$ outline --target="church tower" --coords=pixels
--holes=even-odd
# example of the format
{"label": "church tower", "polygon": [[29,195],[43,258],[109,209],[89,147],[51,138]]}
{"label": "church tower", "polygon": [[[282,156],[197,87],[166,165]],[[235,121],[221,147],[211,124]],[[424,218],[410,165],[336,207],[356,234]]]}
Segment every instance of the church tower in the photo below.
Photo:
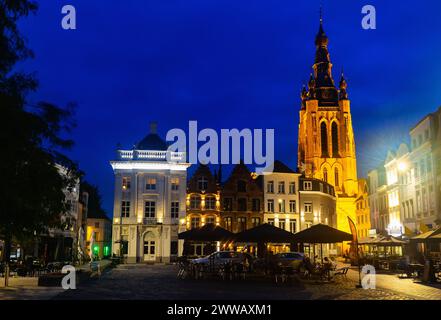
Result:
{"label": "church tower", "polygon": [[307,88],[304,86],[301,92],[301,105],[298,138],[298,167],[306,176],[323,180],[334,186],[337,196],[337,225],[338,229],[349,232],[349,228],[347,216],[349,216],[355,221],[356,212],[355,201],[358,196],[358,186],[355,144],[346,81],[342,72],[338,88],[335,85],[332,75],[332,65],[328,48],[329,39],[324,31],[322,17],[320,17],[320,24],[318,33],[315,40],[316,52],[315,59]]}

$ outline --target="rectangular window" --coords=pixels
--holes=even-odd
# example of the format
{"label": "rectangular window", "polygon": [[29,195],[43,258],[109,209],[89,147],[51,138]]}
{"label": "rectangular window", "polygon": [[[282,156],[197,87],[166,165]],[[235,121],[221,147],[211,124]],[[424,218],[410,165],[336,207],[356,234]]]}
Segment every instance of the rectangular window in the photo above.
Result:
{"label": "rectangular window", "polygon": [[268,224],[273,225],[273,227],[275,223],[275,219],[274,218],[270,218],[269,220],[268,218]]}
{"label": "rectangular window", "polygon": [[312,190],[312,182],[310,181],[304,181],[304,190],[308,191]]}
{"label": "rectangular window", "polygon": [[174,191],[178,191],[179,189],[179,178],[172,178],[171,181],[171,190]]}
{"label": "rectangular window", "polygon": [[197,228],[199,228],[200,224],[200,217],[192,217],[191,220],[191,227],[192,229]]}
{"label": "rectangular window", "polygon": [[279,182],[278,185],[278,193],[280,194],[284,194],[285,192],[285,182]]}
{"label": "rectangular window", "polygon": [[201,199],[199,195],[194,195],[190,197],[190,208],[192,209],[196,209],[196,210],[200,209],[201,203]]}
{"label": "rectangular window", "polygon": [[198,180],[198,189],[202,191],[205,190],[207,190],[208,186],[208,180],[204,177],[200,177]]}
{"label": "rectangular window", "polygon": [[245,231],[247,228],[247,218],[245,217],[239,217],[238,220],[239,232]]}
{"label": "rectangular window", "polygon": [[156,190],[156,179],[154,178],[147,178],[146,183],[146,190]]}
{"label": "rectangular window", "polygon": [[290,222],[289,229],[291,233],[296,233],[296,220],[294,219],[290,219],[289,224]]}
{"label": "rectangular window", "polygon": [[295,182],[290,182],[289,185],[289,194],[295,194],[296,192],[296,186]]}
{"label": "rectangular window", "polygon": [[255,218],[251,218],[251,222],[253,227],[255,227],[259,226],[261,221],[259,217],[253,217]]}
{"label": "rectangular window", "polygon": [[267,211],[270,212],[274,212],[274,200],[271,199],[267,201]]}
{"label": "rectangular window", "polygon": [[274,193],[274,181],[268,181],[267,186],[267,193]]}
{"label": "rectangular window", "polygon": [[296,211],[296,201],[294,200],[290,200],[289,203],[289,212],[291,213],[295,213]]}
{"label": "rectangular window", "polygon": [[223,201],[223,210],[226,211],[232,211],[232,198],[224,198]]}
{"label": "rectangular window", "polygon": [[146,201],[145,203],[145,207],[144,214],[145,218],[155,218],[156,216],[156,203],[153,201]]}
{"label": "rectangular window", "polygon": [[205,223],[208,224],[213,224],[213,225],[215,224],[215,220],[216,220],[214,216],[208,216],[207,218],[206,216]]}
{"label": "rectangular window", "polygon": [[130,178],[131,177],[123,177],[122,180],[122,189],[125,190],[129,190],[130,188],[131,183]]}
{"label": "rectangular window", "polygon": [[279,228],[285,230],[286,224],[285,220],[279,220]]}
{"label": "rectangular window", "polygon": [[277,212],[285,212],[285,200],[278,199],[280,200],[278,201],[279,211]]}
{"label": "rectangular window", "polygon": [[247,199],[245,198],[239,198],[238,201],[238,211],[247,211]]}
{"label": "rectangular window", "polygon": [[252,211],[255,212],[259,212],[260,210],[260,199],[258,199],[254,198],[253,200],[252,198]]}
{"label": "rectangular window", "polygon": [[230,231],[232,231],[232,217],[226,217],[225,220],[225,228]]}
{"label": "rectangular window", "polygon": [[304,206],[304,212],[307,213],[312,213],[312,203],[305,203]]}
{"label": "rectangular window", "polygon": [[172,220],[174,218],[178,218],[179,216],[179,201],[172,201],[171,204],[171,216]]}
{"label": "rectangular window", "polygon": [[121,203],[121,217],[126,218],[130,216],[130,201],[124,201],[124,199]]}
{"label": "rectangular window", "polygon": [[215,210],[216,206],[216,201],[215,197],[211,196],[207,196],[205,199],[205,209],[210,210]]}

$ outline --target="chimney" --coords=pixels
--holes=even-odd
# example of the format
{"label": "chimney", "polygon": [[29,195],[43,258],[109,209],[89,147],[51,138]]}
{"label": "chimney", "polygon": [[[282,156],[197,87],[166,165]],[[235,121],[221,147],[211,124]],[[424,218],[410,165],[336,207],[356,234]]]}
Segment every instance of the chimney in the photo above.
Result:
{"label": "chimney", "polygon": [[150,134],[157,134],[157,122],[150,122]]}

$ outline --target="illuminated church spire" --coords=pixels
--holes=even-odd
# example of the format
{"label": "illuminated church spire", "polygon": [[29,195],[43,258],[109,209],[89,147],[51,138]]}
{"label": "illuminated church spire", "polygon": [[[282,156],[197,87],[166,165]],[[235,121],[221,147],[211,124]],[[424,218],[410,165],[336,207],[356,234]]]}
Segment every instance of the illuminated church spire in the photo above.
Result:
{"label": "illuminated church spire", "polygon": [[310,99],[315,99],[319,100],[319,106],[325,106],[338,104],[338,91],[335,86],[332,74],[332,65],[328,49],[329,40],[324,30],[323,23],[323,13],[321,8],[320,10],[320,18],[319,29],[315,39],[316,52],[315,57],[315,61],[313,65],[313,76],[315,83],[314,87],[310,89],[309,95]]}

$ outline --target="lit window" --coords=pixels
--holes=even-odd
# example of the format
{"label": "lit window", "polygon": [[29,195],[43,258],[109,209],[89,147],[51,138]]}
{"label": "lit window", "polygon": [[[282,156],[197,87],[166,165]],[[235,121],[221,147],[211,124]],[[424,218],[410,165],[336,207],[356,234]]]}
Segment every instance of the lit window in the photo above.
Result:
{"label": "lit window", "polygon": [[304,212],[307,213],[312,213],[312,203],[305,203],[304,206]]}
{"label": "lit window", "polygon": [[279,212],[285,212],[285,200],[280,200],[278,201],[279,207]]}
{"label": "lit window", "polygon": [[232,231],[232,217],[226,217],[224,221],[225,221],[225,228],[230,231]]}
{"label": "lit window", "polygon": [[278,193],[280,194],[284,194],[285,192],[285,182],[279,182],[278,185]]}
{"label": "lit window", "polygon": [[122,180],[122,189],[125,190],[129,190],[131,185],[130,177],[123,177]]}
{"label": "lit window", "polygon": [[274,200],[270,199],[272,200],[268,200],[267,203],[267,211],[270,212],[274,212]]}
{"label": "lit window", "polygon": [[310,181],[304,181],[304,190],[310,191],[311,189],[312,191],[312,182]]}
{"label": "lit window", "polygon": [[216,206],[216,201],[215,197],[211,196],[207,196],[205,199],[205,209],[210,210],[215,210]]}
{"label": "lit window", "polygon": [[156,179],[154,178],[148,178],[146,181],[146,190],[156,190]]}
{"label": "lit window", "polygon": [[215,220],[216,220],[214,216],[207,216],[205,220],[206,224],[215,224]]}
{"label": "lit window", "polygon": [[247,229],[247,218],[245,217],[239,217],[238,220],[239,232],[243,231]]}
{"label": "lit window", "polygon": [[272,181],[268,181],[267,186],[267,193],[274,193],[274,182]]}
{"label": "lit window", "polygon": [[174,191],[180,190],[179,189],[179,178],[172,178],[171,181],[171,190]]}
{"label": "lit window", "polygon": [[192,217],[191,220],[191,227],[192,229],[197,228],[199,228],[200,224],[200,217]]}
{"label": "lit window", "polygon": [[121,204],[121,217],[129,217],[130,215],[130,201],[122,201]]}
{"label": "lit window", "polygon": [[296,201],[294,200],[290,200],[289,203],[289,207],[290,213],[295,213],[296,211]]}
{"label": "lit window", "polygon": [[190,208],[193,209],[200,209],[201,204],[201,200],[200,196],[196,195],[192,195],[190,199]]}
{"label": "lit window", "polygon": [[290,182],[289,185],[289,193],[291,194],[295,194],[296,192],[296,186],[295,182]]}

